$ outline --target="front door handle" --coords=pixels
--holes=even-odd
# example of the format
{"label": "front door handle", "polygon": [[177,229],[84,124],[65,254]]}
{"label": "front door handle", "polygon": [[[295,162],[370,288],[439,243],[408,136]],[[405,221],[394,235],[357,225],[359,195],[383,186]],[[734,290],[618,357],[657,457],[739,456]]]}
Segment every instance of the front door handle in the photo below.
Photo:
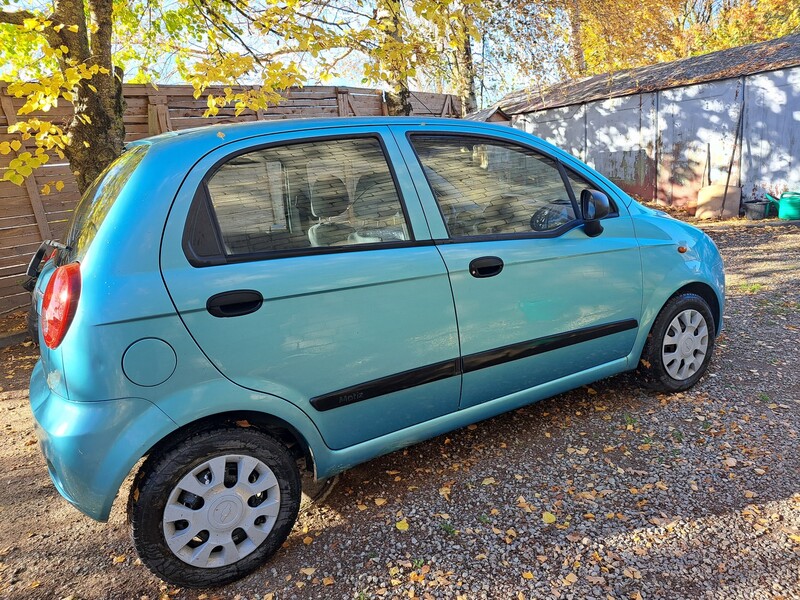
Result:
{"label": "front door handle", "polygon": [[487,256],[473,259],[469,265],[469,271],[472,276],[476,278],[485,278],[497,275],[501,272],[504,266],[502,259],[494,256]]}
{"label": "front door handle", "polygon": [[263,303],[263,297],[260,292],[253,290],[235,290],[216,294],[208,299],[206,305],[207,311],[213,316],[221,318],[246,315],[257,311]]}

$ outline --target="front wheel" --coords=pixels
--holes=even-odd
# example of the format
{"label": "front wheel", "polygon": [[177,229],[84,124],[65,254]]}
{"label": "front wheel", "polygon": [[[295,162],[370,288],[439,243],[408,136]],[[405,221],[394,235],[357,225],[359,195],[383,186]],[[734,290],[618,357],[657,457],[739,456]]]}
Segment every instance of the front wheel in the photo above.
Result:
{"label": "front wheel", "polygon": [[187,587],[205,587],[222,585],[243,577],[257,568],[280,547],[287,537],[297,517],[300,501],[300,480],[295,461],[286,447],[272,437],[251,429],[225,428],[197,433],[178,444],[148,458],[138,474],[130,496],[128,513],[134,545],[144,564],[161,579],[172,584]]}
{"label": "front wheel", "polygon": [[714,346],[715,323],[709,306],[703,298],[693,293],[684,293],[671,298],[662,309],[654,322],[643,351],[639,366],[645,385],[658,391],[669,392],[683,391],[693,386],[705,372],[708,366]]}

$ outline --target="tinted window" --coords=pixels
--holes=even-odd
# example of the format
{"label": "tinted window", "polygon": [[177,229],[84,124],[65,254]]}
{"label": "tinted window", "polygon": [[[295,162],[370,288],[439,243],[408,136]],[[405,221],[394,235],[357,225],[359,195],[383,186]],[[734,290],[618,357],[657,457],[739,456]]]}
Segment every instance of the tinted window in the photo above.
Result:
{"label": "tinted window", "polygon": [[[564,169],[575,196],[577,202],[579,202],[582,191],[586,189],[602,191],[598,186],[590,182],[582,176],[568,169]],[[610,207],[609,216],[613,216],[619,213],[613,200],[609,196],[609,203]]]}
{"label": "tinted window", "polygon": [[207,188],[220,230],[225,254],[235,255],[318,247],[332,247],[409,240],[410,236],[397,191],[379,141],[373,138],[317,141],[267,148],[239,155],[224,163],[207,182]]}
{"label": "tinted window", "polygon": [[574,205],[555,161],[524,147],[498,140],[460,136],[412,136],[412,142],[441,210],[451,237],[493,234],[512,234],[554,230],[576,219]]}
{"label": "tinted window", "polygon": [[65,259],[61,262],[70,262],[81,259],[85,254],[104,220],[126,183],[147,152],[147,145],[138,145],[127,151],[109,165],[84,194],[77,205],[72,218],[66,243],[68,249]]}

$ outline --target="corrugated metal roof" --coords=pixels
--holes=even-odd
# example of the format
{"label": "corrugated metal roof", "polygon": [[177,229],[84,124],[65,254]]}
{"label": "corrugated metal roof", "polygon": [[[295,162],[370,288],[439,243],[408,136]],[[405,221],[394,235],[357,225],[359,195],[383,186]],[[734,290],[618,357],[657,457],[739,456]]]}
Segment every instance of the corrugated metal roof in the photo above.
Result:
{"label": "corrugated metal roof", "polygon": [[778,39],[689,58],[573,80],[565,81],[540,89],[530,88],[511,93],[497,103],[507,114],[516,114],[610,98],[736,77],[800,65],[800,34],[792,34]]}

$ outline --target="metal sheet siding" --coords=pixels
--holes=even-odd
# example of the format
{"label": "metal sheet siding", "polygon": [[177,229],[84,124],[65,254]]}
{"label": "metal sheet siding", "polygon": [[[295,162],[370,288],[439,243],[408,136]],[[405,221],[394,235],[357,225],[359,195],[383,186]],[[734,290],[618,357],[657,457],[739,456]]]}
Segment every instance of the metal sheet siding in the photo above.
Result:
{"label": "metal sheet siding", "polygon": [[655,164],[656,128],[656,94],[640,94],[640,95],[615,98],[587,105],[587,163],[628,192],[641,196],[650,196],[654,191],[656,172]]}
{"label": "metal sheet siding", "polygon": [[786,190],[800,191],[800,67],[791,69],[762,73],[748,78],[745,91],[745,104],[743,148],[744,152],[742,164],[743,178],[743,195],[745,199],[762,197],[765,191],[777,195]]}
{"label": "metal sheet siding", "polygon": [[645,93],[522,114],[515,118],[515,125],[558,146],[584,161],[630,193],[648,199],[656,198],[663,203],[695,208],[699,189],[710,184],[725,184],[730,170],[730,187],[742,186],[744,200],[761,198],[766,191],[775,194],[800,188],[800,67],[788,69]]}

